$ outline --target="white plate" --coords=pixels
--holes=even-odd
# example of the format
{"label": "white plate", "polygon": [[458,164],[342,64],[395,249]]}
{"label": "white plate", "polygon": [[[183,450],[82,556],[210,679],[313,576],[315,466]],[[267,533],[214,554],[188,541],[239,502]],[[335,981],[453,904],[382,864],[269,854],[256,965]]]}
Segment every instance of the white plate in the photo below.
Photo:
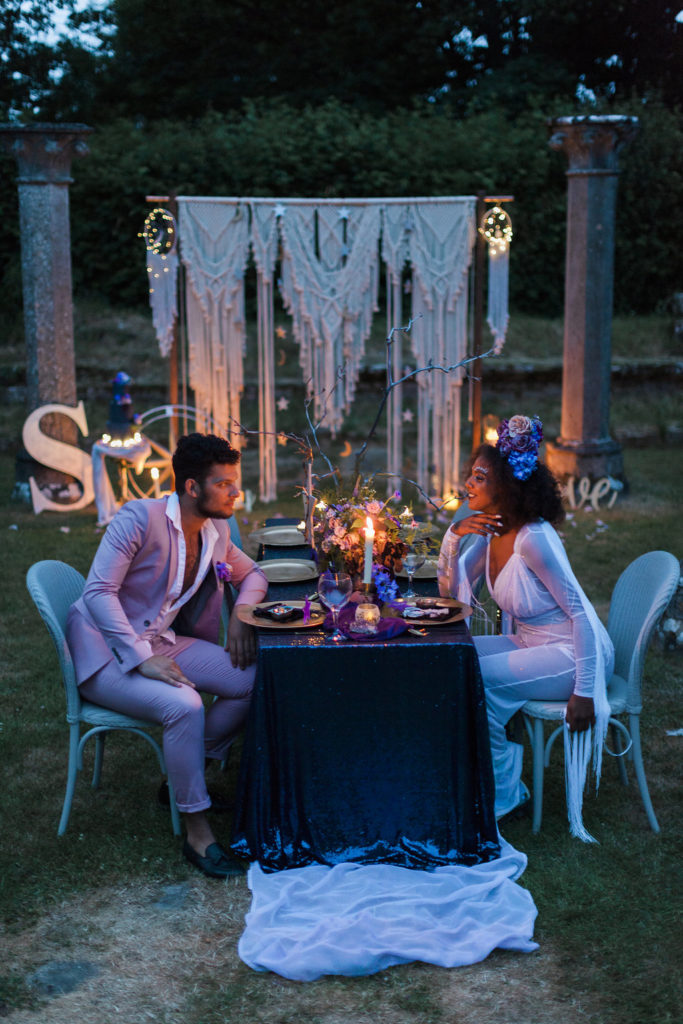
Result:
{"label": "white plate", "polygon": [[[435,579],[437,576],[437,568],[438,558],[428,558],[425,562],[414,574],[414,579]],[[405,568],[403,568],[395,574],[401,578],[407,578],[408,574],[406,573]]]}
{"label": "white plate", "polygon": [[282,526],[275,526],[265,527],[252,532],[249,536],[249,538],[260,544],[271,546],[301,546],[307,544],[303,532],[293,525],[284,525]]}
{"label": "white plate", "polygon": [[271,559],[256,563],[264,574],[270,583],[283,583],[301,581],[318,578],[319,572],[318,566],[313,560],[293,559]]}

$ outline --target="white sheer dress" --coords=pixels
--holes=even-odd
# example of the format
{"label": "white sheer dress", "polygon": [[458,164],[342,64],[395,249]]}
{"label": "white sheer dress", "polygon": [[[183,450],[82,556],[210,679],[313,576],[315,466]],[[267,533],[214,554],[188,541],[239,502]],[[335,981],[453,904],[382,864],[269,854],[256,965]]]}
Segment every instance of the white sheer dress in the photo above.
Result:
{"label": "white sheer dress", "polygon": [[[529,792],[521,781],[523,747],[506,739],[505,724],[529,699],[566,700],[572,693],[594,699],[597,719],[593,743],[594,767],[599,781],[601,751],[609,715],[605,682],[612,674],[614,655],[612,643],[573,573],[557,533],[549,523],[539,520],[523,526],[516,537],[513,552],[492,586],[489,574],[489,538],[473,534],[466,545],[449,529],[442,543],[438,572],[440,594],[472,603],[472,595],[484,576],[495,603],[514,621],[514,631],[508,635],[475,637],[486,694],[496,791],[496,814],[498,818],[519,804]],[[571,742],[565,736],[570,823],[574,834],[590,840],[581,820],[582,795],[590,754],[590,737],[573,734]]]}

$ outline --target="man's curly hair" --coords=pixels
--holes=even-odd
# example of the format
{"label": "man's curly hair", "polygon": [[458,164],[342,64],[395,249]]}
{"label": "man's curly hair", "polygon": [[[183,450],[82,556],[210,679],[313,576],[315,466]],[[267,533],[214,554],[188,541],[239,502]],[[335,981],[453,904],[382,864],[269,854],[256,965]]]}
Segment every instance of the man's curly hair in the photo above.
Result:
{"label": "man's curly hair", "polygon": [[172,459],[176,492],[181,496],[184,492],[186,479],[195,479],[201,486],[212,466],[216,464],[227,464],[234,465],[240,462],[240,452],[231,446],[227,440],[216,435],[210,434],[194,433],[180,437]]}
{"label": "man's curly hair", "polygon": [[527,480],[520,480],[516,478],[506,457],[490,444],[481,444],[473,454],[467,466],[467,477],[471,474],[472,467],[479,457],[491,470],[491,487],[505,524],[509,527],[518,529],[523,525],[541,518],[556,526],[564,520],[565,515],[558,483],[556,479],[544,463],[539,462]]}

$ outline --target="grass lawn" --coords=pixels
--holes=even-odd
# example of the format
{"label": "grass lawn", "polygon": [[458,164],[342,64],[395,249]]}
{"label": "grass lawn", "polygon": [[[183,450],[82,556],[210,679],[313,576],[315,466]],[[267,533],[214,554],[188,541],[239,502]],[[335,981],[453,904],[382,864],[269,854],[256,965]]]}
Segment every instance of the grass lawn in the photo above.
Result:
{"label": "grass lawn", "polygon": [[[99,792],[87,785],[93,749],[88,750],[65,837],[56,836],[65,783],[67,740],[61,683],[52,644],[25,588],[25,570],[39,558],[60,558],[86,573],[101,536],[93,511],[35,516],[27,506],[10,500],[24,407],[19,403],[0,408],[0,537],[4,537],[4,579],[0,615],[3,656],[0,671],[0,761],[2,765],[0,881],[0,1018],[19,1024],[144,1024],[525,1024],[559,1024],[569,1020],[605,1024],[675,1024],[683,1018],[676,923],[680,921],[680,738],[666,733],[681,726],[682,654],[653,647],[647,658],[642,729],[648,779],[662,834],[651,833],[634,783],[622,788],[615,762],[606,757],[600,792],[586,797],[585,823],[601,844],[589,847],[568,836],[560,751],[546,774],[543,831],[533,837],[527,819],[510,824],[504,835],[530,859],[522,880],[538,906],[537,953],[526,955],[497,951],[481,964],[451,971],[416,963],[360,979],[328,978],[306,985],[252,972],[237,958],[237,945],[250,899],[244,880],[213,882],[192,871],[183,860],[168,817],[155,800],[159,779],[151,752],[140,740],[111,738]],[[610,511],[578,512],[562,529],[572,564],[603,619],[616,578],[633,557],[661,547],[681,556],[680,510],[683,500],[682,448],[654,446],[624,450],[629,490]],[[92,441],[105,426],[110,377],[123,368],[135,377],[138,410],[163,400],[165,372],[144,314],[85,305],[76,309],[77,380],[87,409]],[[612,394],[616,425],[636,423],[662,432],[681,419],[672,381]],[[680,358],[664,317],[615,322],[615,361]],[[559,383],[484,390],[498,413],[539,412],[551,435],[559,429]],[[561,323],[514,317],[506,359],[561,362]],[[49,961],[89,961],[100,973],[69,993],[47,999],[28,986],[28,976]],[[294,494],[301,463],[278,450],[283,466],[279,502],[240,513],[243,536],[275,511],[298,515],[302,505]],[[292,345],[283,341],[290,409],[278,429],[301,430],[301,385]],[[336,460],[344,440],[362,441],[376,398],[371,386],[329,454]],[[0,384],[22,386],[23,349],[11,340],[0,348]],[[229,792],[236,785],[236,757],[219,786]],[[219,837],[228,839],[229,820],[215,819]],[[382,353],[380,330],[369,360]],[[245,453],[245,470],[255,454]],[[597,517],[608,529],[595,530]]]}
{"label": "grass lawn", "polygon": [[[65,778],[66,736],[61,688],[50,640],[25,590],[24,572],[38,558],[60,558],[86,571],[99,539],[94,512],[34,516],[26,506],[0,501],[0,536],[5,536],[5,582],[2,606],[3,657],[0,690],[0,744],[3,768],[0,906],[5,954],[0,970],[0,1016],[15,1021],[181,1024],[258,1021],[266,1024],[363,1022],[543,1024],[574,1019],[606,1024],[673,1024],[680,1019],[680,961],[674,934],[680,908],[680,808],[675,765],[680,762],[680,740],[665,733],[680,726],[681,653],[652,650],[647,659],[643,727],[646,768],[662,834],[650,832],[635,786],[621,787],[615,764],[607,757],[600,794],[586,798],[586,823],[601,845],[588,847],[568,836],[560,757],[548,770],[542,833],[533,837],[528,820],[510,824],[505,837],[530,858],[522,880],[536,900],[538,953],[523,955],[498,951],[478,966],[448,971],[416,963],[364,979],[324,979],[306,986],[251,972],[237,957],[236,946],[249,901],[245,881],[213,882],[194,874],[182,859],[167,816],[154,802],[158,779],[150,751],[141,743],[118,736],[111,739],[100,792],[89,789],[86,773],[79,781],[67,835],[56,838]],[[593,514],[580,512],[564,530],[570,557],[591,598],[604,616],[612,586],[627,563],[641,552],[661,546],[680,554],[679,525],[683,486],[679,450],[651,449],[625,452],[631,493],[599,516],[609,529],[596,534]],[[71,993],[48,1000],[27,988],[26,978],[42,964],[51,961],[88,960],[102,972]],[[0,456],[0,495],[9,495],[13,480],[13,460]],[[187,885],[182,906],[165,908],[168,886]],[[224,786],[235,787],[236,764],[231,764]],[[249,518],[254,525],[270,510],[256,507]],[[228,824],[217,819],[219,834],[227,837]]]}

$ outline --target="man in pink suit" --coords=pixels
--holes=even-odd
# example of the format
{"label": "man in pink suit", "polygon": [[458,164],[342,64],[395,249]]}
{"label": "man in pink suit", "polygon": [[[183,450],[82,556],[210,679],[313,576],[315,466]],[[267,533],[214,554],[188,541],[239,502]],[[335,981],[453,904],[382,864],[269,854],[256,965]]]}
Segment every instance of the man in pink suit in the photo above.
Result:
{"label": "man in pink suit", "polygon": [[[239,452],[220,437],[195,433],[181,438],[173,456],[176,492],[166,498],[138,500],[124,505],[107,528],[90,570],[82,597],[71,607],[66,630],[81,693],[86,699],[117,711],[162,724],[164,753],[178,808],[184,813],[187,835],[182,851],[189,862],[211,877],[228,877],[242,868],[217,842],[205,814],[211,803],[204,779],[205,759],[221,760],[246,719],[256,669],[257,647],[256,631],[231,613],[225,650],[218,644],[221,610],[227,580],[239,589],[236,605],[261,601],[267,592],[267,580],[254,562],[231,542],[228,521],[238,496]],[[206,713],[199,691],[217,696]]]}

